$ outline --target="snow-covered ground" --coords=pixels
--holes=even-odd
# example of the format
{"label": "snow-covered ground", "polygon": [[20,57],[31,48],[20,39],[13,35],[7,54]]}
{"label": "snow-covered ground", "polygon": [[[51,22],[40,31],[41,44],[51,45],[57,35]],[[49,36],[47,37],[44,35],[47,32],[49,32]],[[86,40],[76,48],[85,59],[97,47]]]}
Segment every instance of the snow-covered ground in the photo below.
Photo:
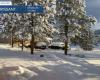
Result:
{"label": "snow-covered ground", "polygon": [[[73,54],[71,55],[66,56],[63,54],[63,50],[53,50],[49,49],[45,50],[41,50],[35,51],[35,54],[33,55],[32,56],[29,52],[29,50],[25,49],[26,50],[22,52],[21,49],[17,48],[12,48],[8,45],[4,44],[0,44],[0,80],[100,80],[100,50],[98,49],[96,49],[92,51],[83,51],[78,48],[77,49],[73,48],[70,52],[69,50],[69,54]],[[76,56],[74,56],[78,54],[84,54],[85,56],[86,57],[82,58]],[[40,57],[41,54],[44,54],[44,57]]]}

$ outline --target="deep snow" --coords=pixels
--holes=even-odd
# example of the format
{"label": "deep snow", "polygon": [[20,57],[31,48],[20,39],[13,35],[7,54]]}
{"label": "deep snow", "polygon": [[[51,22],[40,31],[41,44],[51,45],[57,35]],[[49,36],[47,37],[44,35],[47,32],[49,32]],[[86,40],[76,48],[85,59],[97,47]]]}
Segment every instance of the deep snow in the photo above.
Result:
{"label": "deep snow", "polygon": [[[0,44],[0,80],[100,80],[100,50],[98,49],[96,49],[92,51],[85,51],[78,49],[73,48],[70,52],[69,50],[69,54],[73,54],[66,56],[64,55],[62,50],[53,50],[49,49],[45,50],[41,50],[35,51],[35,54],[33,55],[32,56],[29,52],[29,50],[25,49],[26,50],[22,52],[21,49],[17,48],[11,48],[9,45],[5,44]],[[77,54],[84,54],[85,56],[85,58],[82,58],[75,56]],[[44,57],[40,57],[40,54],[44,54]]]}

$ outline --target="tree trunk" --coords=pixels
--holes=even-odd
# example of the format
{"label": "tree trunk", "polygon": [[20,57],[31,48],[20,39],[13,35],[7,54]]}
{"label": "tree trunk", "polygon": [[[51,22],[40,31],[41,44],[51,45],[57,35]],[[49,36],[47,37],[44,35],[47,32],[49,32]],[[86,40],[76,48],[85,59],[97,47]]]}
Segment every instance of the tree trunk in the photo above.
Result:
{"label": "tree trunk", "polygon": [[23,38],[21,41],[22,46],[21,47],[23,52],[24,44]]}
{"label": "tree trunk", "polygon": [[13,34],[11,34],[11,47],[13,48],[14,47],[14,43]]}
{"label": "tree trunk", "polygon": [[18,41],[18,47],[20,47],[20,41]]}
{"label": "tree trunk", "polygon": [[31,47],[31,54],[34,54],[34,36],[35,35],[31,34],[31,39],[30,43]]}
{"label": "tree trunk", "polygon": [[65,49],[64,54],[67,55],[68,53],[68,44],[66,40],[65,43]]}
{"label": "tree trunk", "polygon": [[68,26],[66,25],[64,26],[65,30],[65,45],[64,54],[67,55],[68,53]]}

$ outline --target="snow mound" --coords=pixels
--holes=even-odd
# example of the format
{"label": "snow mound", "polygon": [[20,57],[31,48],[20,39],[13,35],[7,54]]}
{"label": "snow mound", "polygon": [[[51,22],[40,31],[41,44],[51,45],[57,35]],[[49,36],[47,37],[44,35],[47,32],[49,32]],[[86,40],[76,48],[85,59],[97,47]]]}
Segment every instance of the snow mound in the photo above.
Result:
{"label": "snow mound", "polygon": [[4,67],[2,71],[5,72],[5,77],[10,76],[8,77],[12,80],[28,80],[35,76],[37,76],[37,73],[34,72],[24,67],[20,66],[16,66],[14,67]]}

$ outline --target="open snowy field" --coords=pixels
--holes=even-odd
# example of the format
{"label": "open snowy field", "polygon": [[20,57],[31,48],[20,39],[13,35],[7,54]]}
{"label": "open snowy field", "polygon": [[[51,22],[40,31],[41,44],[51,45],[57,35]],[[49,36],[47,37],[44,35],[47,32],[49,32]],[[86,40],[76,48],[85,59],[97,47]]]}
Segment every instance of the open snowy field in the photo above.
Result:
{"label": "open snowy field", "polygon": [[[99,48],[92,51],[83,51],[77,48],[77,49],[74,48],[68,53],[72,55],[65,56],[62,50],[51,50],[51,49],[35,51],[35,54],[33,55],[32,56],[26,48],[25,51],[22,52],[21,49],[17,48],[12,48],[8,45],[0,44],[0,80],[100,80],[100,52]],[[78,56],[75,56],[78,54],[84,54],[84,58],[82,58]],[[40,54],[44,54],[44,57],[40,57]]]}

